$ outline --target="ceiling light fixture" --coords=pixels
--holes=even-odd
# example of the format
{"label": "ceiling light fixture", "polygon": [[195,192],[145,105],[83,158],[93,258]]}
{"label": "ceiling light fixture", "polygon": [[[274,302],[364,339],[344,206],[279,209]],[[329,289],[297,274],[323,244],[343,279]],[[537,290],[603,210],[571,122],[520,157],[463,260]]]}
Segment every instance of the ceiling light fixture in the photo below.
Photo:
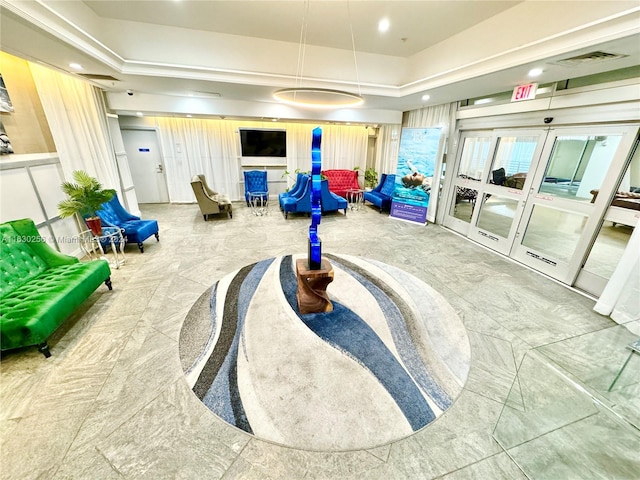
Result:
{"label": "ceiling light fixture", "polygon": [[528,73],[529,76],[532,77],[536,77],[542,74],[543,72],[544,71],[540,68],[532,68]]}
{"label": "ceiling light fixture", "polygon": [[297,62],[296,79],[296,84],[294,88],[285,88],[274,92],[273,97],[280,102],[300,107],[321,108],[333,108],[354,107],[364,103],[361,93],[356,55],[355,42],[351,18],[350,6],[347,0],[347,5],[349,22],[358,93],[353,93],[341,90],[330,89],[311,87],[303,87],[302,84],[307,35],[308,31],[309,0],[306,0],[305,7],[301,29]]}
{"label": "ceiling light fixture", "polygon": [[383,33],[389,30],[390,24],[389,20],[386,18],[384,18],[380,20],[378,24],[378,31],[381,33]]}
{"label": "ceiling light fixture", "polygon": [[425,94],[421,97],[422,101],[428,101],[430,99],[430,95],[429,94]]}
{"label": "ceiling light fixture", "polygon": [[82,65],[81,65],[77,63],[71,63],[70,62],[69,67],[75,70],[81,70],[83,69]]}

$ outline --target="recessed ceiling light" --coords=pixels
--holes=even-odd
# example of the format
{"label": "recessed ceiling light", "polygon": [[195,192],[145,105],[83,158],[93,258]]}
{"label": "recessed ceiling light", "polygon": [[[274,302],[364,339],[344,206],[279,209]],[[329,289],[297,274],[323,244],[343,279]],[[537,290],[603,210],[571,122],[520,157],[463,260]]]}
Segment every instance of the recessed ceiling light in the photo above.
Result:
{"label": "recessed ceiling light", "polygon": [[71,63],[70,62],[69,67],[75,70],[81,70],[83,69],[82,65],[81,65],[77,63]]}
{"label": "recessed ceiling light", "polygon": [[528,74],[531,77],[535,77],[541,75],[543,72],[544,71],[540,68],[534,68],[529,71]]}
{"label": "recessed ceiling light", "polygon": [[144,115],[143,114],[142,112],[136,112],[136,115],[140,117]]}
{"label": "recessed ceiling light", "polygon": [[428,101],[430,99],[430,95],[429,94],[425,94],[421,97],[423,101]]}
{"label": "recessed ceiling light", "polygon": [[186,117],[188,118],[192,118],[192,115],[191,114],[187,114]]}
{"label": "recessed ceiling light", "polygon": [[380,20],[378,24],[378,31],[382,33],[383,33],[389,30],[390,24],[389,20],[386,18],[384,18]]}

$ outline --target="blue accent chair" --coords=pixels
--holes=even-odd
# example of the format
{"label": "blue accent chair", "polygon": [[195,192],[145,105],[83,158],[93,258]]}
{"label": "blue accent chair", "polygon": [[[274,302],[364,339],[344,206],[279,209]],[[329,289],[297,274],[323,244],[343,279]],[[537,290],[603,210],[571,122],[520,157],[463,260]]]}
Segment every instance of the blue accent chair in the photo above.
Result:
{"label": "blue accent chair", "polygon": [[364,200],[368,201],[378,207],[382,214],[383,209],[390,208],[392,199],[395,189],[395,184],[396,176],[393,174],[382,174],[380,182],[373,190],[364,193]]}
{"label": "blue accent chair", "polygon": [[291,196],[296,196],[300,190],[304,186],[303,179],[306,174],[298,173],[296,179],[295,183],[289,190],[289,191],[278,194],[280,209],[283,210],[283,200]]}
{"label": "blue accent chair", "polygon": [[346,215],[348,206],[347,200],[337,194],[330,191],[329,188],[329,180],[321,180],[321,202],[322,212],[344,210],[344,214]]}
{"label": "blue accent chair", "polygon": [[155,235],[157,241],[159,241],[159,227],[156,220],[144,220],[129,213],[120,203],[116,194],[111,200],[103,204],[97,214],[105,227],[117,227],[123,230],[127,243],[137,243],[140,253],[144,252],[143,241],[153,235]]}
{"label": "blue accent chair", "polygon": [[311,212],[310,192],[311,192],[311,175],[303,175],[297,183],[300,187],[295,189],[295,193],[293,188],[289,195],[281,199],[281,206],[286,218],[288,217],[288,213],[302,212],[309,213]]}
{"label": "blue accent chair", "polygon": [[[247,206],[250,206],[249,197],[249,192],[268,192],[267,174],[266,170],[253,170],[251,171],[245,171],[244,174],[245,198]],[[260,199],[265,203],[268,199],[268,193]]]}
{"label": "blue accent chair", "polygon": [[[286,219],[289,213],[311,213],[311,185],[312,183],[310,175],[304,175],[300,181],[301,186],[296,195],[290,195],[282,199],[282,206]],[[321,180],[321,205],[322,213],[333,211],[343,209],[346,216],[348,206],[348,202],[343,198],[329,191],[328,180]]]}

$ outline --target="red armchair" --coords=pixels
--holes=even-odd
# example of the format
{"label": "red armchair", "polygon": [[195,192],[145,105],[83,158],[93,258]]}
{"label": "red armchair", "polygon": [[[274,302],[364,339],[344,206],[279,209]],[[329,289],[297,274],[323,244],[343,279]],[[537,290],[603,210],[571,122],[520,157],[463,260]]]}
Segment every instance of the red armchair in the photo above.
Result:
{"label": "red armchair", "polygon": [[354,170],[338,169],[328,170],[324,170],[322,173],[328,180],[329,191],[338,195],[346,199],[346,191],[352,189],[360,189],[358,181],[358,171]]}

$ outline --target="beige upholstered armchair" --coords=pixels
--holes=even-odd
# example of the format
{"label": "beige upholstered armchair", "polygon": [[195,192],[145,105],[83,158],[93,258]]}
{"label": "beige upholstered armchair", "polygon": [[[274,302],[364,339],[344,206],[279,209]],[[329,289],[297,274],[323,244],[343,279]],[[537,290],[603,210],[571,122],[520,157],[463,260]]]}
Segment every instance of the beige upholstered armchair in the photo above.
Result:
{"label": "beige upholstered armchair", "polygon": [[207,184],[204,175],[200,174],[194,176],[191,181],[191,184],[205,222],[210,214],[228,213],[229,218],[232,218],[232,205],[227,196],[213,191]]}

